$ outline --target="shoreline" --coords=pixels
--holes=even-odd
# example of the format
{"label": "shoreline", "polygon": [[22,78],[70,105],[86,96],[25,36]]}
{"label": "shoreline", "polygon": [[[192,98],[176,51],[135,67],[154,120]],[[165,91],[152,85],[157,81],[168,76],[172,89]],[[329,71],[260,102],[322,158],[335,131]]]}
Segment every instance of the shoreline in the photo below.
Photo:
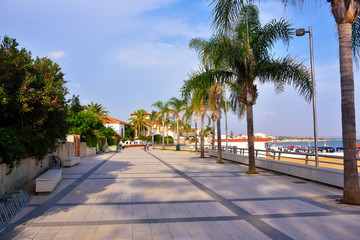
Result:
{"label": "shoreline", "polygon": [[[305,139],[300,140],[299,138],[299,140],[295,139],[291,139],[287,140],[278,140],[270,141],[270,143],[281,143],[296,142],[314,142],[314,139],[304,140]],[[318,142],[331,141],[342,141],[342,139],[318,139]]]}

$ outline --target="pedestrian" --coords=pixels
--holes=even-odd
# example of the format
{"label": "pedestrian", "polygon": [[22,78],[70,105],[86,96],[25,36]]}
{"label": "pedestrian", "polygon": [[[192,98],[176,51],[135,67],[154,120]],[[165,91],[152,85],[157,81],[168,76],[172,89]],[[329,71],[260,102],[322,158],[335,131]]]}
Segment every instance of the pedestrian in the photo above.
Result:
{"label": "pedestrian", "polygon": [[145,140],[144,145],[144,149],[146,152],[147,148],[147,142]]}
{"label": "pedestrian", "polygon": [[149,147],[150,143],[148,141],[147,143],[147,150],[149,150]]}
{"label": "pedestrian", "polygon": [[124,149],[123,148],[123,142],[121,141],[120,140],[118,145],[120,150]]}
{"label": "pedestrian", "polygon": [[123,151],[126,147],[126,145],[124,141],[122,145]]}

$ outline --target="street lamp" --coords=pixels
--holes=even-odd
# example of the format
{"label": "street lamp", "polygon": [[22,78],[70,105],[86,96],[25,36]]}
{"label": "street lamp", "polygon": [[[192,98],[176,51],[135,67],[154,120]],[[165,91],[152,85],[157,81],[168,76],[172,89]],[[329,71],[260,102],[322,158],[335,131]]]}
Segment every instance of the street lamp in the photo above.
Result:
{"label": "street lamp", "polygon": [[312,96],[313,96],[312,100],[313,104],[313,115],[314,133],[315,153],[315,166],[317,167],[319,166],[318,159],[318,149],[317,130],[317,121],[316,106],[315,87],[315,80],[314,67],[313,48],[312,32],[312,28],[310,25],[309,29],[310,30],[306,32],[304,28],[296,29],[296,36],[302,36],[306,34],[304,33],[309,33],[310,48],[311,68],[312,89],[313,93]]}

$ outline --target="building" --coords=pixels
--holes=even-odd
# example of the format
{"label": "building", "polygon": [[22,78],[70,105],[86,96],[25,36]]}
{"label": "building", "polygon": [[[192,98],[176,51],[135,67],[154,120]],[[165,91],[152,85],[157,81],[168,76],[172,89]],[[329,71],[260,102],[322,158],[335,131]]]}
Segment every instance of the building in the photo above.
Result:
{"label": "building", "polygon": [[115,130],[116,133],[121,136],[124,137],[125,131],[125,125],[127,125],[127,123],[123,121],[113,118],[112,118],[108,116],[100,116],[101,120],[105,127],[110,127]]}
{"label": "building", "polygon": [[[162,127],[162,125],[161,121],[155,120],[156,121],[152,121],[153,135],[160,134],[164,131],[165,131],[165,136],[167,136],[167,135],[172,137],[175,138],[175,132],[171,130],[171,124],[168,124],[167,132],[166,130],[166,126]],[[144,129],[144,131],[142,134],[145,136],[151,136],[151,129]],[[132,117],[137,116],[137,113],[135,112],[129,115]],[[146,113],[146,119],[150,119],[150,113]]]}
{"label": "building", "polygon": [[[228,139],[228,147],[230,148],[234,146],[235,146],[238,148],[248,148],[248,139]],[[255,138],[254,141],[254,148],[257,149],[266,149],[270,142],[269,138]],[[221,146],[226,146],[226,139],[221,139]],[[215,144],[217,144],[217,139],[215,139]]]}

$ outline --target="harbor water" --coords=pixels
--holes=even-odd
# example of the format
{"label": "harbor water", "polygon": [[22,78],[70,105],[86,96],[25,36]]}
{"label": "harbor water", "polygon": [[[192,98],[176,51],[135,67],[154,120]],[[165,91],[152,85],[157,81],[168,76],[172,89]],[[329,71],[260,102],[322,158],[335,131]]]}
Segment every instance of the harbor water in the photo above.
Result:
{"label": "harbor water", "polygon": [[[303,148],[315,147],[314,142],[312,141],[305,141],[307,142],[301,141],[303,142],[284,142],[272,143],[269,145],[281,146],[285,147],[289,146],[293,146],[298,147],[299,145],[302,149]],[[318,141],[318,147],[324,147],[326,142],[328,147],[338,148],[339,147],[343,147],[343,144],[341,140],[328,140],[326,141]],[[358,140],[355,142],[360,144],[360,140]]]}

